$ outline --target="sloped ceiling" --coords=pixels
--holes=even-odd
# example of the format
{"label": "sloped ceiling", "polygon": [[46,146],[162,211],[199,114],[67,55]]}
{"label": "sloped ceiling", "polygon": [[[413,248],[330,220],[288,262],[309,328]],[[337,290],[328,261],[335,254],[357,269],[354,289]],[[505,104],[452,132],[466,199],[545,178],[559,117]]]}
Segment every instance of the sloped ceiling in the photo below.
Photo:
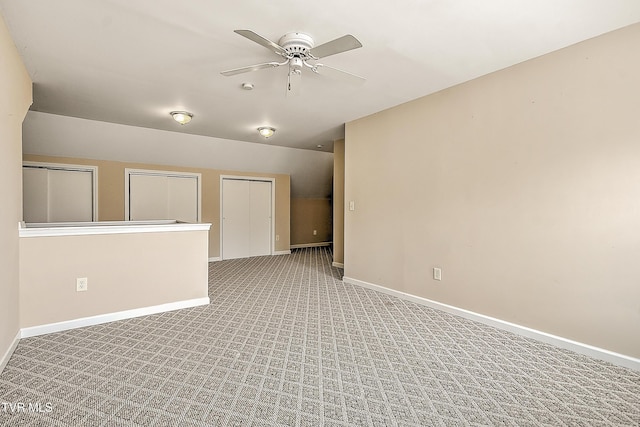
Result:
{"label": "sloped ceiling", "polygon": [[[266,2],[261,0],[172,2],[165,0],[104,0],[97,2],[82,0],[0,0],[0,9],[34,82],[34,110],[59,115],[257,143],[326,151],[332,151],[332,141],[344,135],[344,123],[601,34],[640,21],[639,0],[483,0],[401,0],[390,2],[363,0],[284,1]],[[316,75],[306,69],[302,78],[302,95],[285,98],[286,66],[229,77],[222,76],[219,71],[279,59],[270,51],[232,32],[236,29],[250,29],[275,42],[285,33],[295,31],[308,33],[320,44],[349,33],[361,40],[363,48],[324,58],[323,63],[366,77],[363,84]],[[182,127],[171,120],[168,112],[182,108],[196,114],[192,123]],[[257,135],[256,127],[269,124],[278,130],[268,141]],[[254,91],[241,90],[242,82],[254,83]]]}

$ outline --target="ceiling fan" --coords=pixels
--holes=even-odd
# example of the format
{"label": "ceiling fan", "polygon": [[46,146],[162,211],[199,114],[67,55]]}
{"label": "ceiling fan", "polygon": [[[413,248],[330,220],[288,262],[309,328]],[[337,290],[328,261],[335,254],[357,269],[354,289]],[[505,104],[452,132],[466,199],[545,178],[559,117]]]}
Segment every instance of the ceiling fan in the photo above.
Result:
{"label": "ceiling fan", "polygon": [[289,65],[287,88],[287,95],[298,95],[300,91],[301,77],[303,68],[307,68],[319,75],[331,73],[337,76],[349,77],[360,80],[365,80],[361,77],[317,62],[321,58],[362,47],[361,43],[352,35],[346,35],[315,47],[313,38],[307,34],[298,32],[287,33],[279,39],[278,44],[250,30],[235,30],[234,32],[266,48],[285,59],[283,62],[268,62],[220,72],[225,76],[230,76],[262,69]]}

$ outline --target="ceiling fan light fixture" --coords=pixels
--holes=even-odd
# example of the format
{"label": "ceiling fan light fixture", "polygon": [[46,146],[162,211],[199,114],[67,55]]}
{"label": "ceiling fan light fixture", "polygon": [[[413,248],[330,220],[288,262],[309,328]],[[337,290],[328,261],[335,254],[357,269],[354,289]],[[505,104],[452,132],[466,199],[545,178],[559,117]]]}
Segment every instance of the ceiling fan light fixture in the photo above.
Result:
{"label": "ceiling fan light fixture", "polygon": [[170,112],[170,114],[175,121],[182,125],[188,124],[192,119],[193,118],[193,114],[185,111],[174,111]]}
{"label": "ceiling fan light fixture", "polygon": [[[320,45],[316,46],[313,39],[310,35],[299,32],[288,33],[281,37],[278,44],[250,30],[240,30],[234,32],[266,48],[284,61],[280,62],[268,62],[222,71],[221,74],[228,77],[264,69],[288,65],[289,69],[286,96],[298,95],[301,77],[305,68],[309,68],[312,72],[323,75],[325,71],[334,75],[364,80],[362,77],[315,62],[322,58],[363,47],[361,43],[352,35],[348,34]],[[251,86],[244,82],[241,87],[246,90],[251,90]]]}
{"label": "ceiling fan light fixture", "polygon": [[265,138],[268,138],[274,135],[276,129],[272,127],[260,127],[256,130],[258,130],[259,134]]}

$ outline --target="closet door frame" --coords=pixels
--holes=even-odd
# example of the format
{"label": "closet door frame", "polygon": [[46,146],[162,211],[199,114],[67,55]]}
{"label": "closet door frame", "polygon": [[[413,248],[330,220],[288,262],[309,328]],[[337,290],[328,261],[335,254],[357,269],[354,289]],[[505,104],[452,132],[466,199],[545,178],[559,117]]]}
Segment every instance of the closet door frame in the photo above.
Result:
{"label": "closet door frame", "polygon": [[271,183],[271,210],[270,239],[270,253],[272,256],[275,252],[275,194],[275,178],[247,176],[224,175],[220,175],[220,212],[219,219],[220,241],[220,258],[224,260],[223,245],[224,234],[223,213],[223,181],[227,179],[245,181],[258,181]]}
{"label": "closet door frame", "polygon": [[124,191],[125,197],[124,217],[126,221],[130,221],[130,176],[133,175],[161,176],[170,177],[195,178],[197,183],[197,221],[199,224],[202,220],[202,174],[198,173],[156,170],[148,169],[141,169],[125,168],[125,187]]}
{"label": "closet door frame", "polygon": [[27,161],[22,161],[22,167],[36,168],[50,170],[60,170],[74,172],[87,172],[91,173],[92,179],[92,222],[98,221],[98,167],[89,165],[81,165],[58,163]]}

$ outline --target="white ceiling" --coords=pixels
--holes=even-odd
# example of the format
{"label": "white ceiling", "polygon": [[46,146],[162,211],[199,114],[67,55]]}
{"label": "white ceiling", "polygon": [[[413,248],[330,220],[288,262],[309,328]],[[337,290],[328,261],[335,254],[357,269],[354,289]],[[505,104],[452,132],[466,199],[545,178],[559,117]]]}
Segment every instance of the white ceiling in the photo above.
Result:
{"label": "white ceiling", "polygon": [[[344,136],[344,123],[610,31],[640,21],[640,1],[636,0],[375,0],[272,1],[256,0],[191,0],[183,3],[165,0],[0,0],[0,10],[34,83],[33,110],[81,118],[251,142],[309,149],[332,151],[332,141]],[[362,85],[303,72],[301,97],[285,97],[286,67],[267,69],[231,77],[220,76],[220,71],[279,59],[270,51],[232,32],[236,29],[250,29],[275,42],[288,31],[308,32],[320,44],[350,33],[362,42],[363,48],[328,57],[320,62],[366,77]],[[171,120],[168,112],[182,108],[196,114],[193,122],[182,127]],[[257,135],[256,127],[267,124],[277,128],[277,134],[266,141]],[[242,82],[253,82],[254,91],[241,90]]]}

